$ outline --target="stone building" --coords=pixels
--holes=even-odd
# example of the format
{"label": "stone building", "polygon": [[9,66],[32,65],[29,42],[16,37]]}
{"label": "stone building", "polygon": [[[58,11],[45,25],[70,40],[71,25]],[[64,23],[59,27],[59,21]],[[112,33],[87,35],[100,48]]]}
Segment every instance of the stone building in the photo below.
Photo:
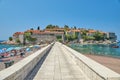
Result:
{"label": "stone building", "polygon": [[108,39],[112,42],[116,42],[117,38],[116,34],[113,32],[107,32],[106,35]]}

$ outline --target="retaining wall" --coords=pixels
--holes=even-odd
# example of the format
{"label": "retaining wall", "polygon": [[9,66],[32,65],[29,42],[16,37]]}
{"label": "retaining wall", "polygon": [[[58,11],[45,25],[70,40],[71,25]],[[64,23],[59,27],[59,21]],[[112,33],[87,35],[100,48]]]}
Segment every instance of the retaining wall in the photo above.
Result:
{"label": "retaining wall", "polygon": [[63,47],[69,51],[72,55],[71,54],[72,60],[73,58],[82,70],[90,79],[91,80],[120,80],[120,74],[117,73],[104,66],[89,58],[74,50],[64,45],[61,46]]}
{"label": "retaining wall", "polygon": [[0,80],[22,80],[27,76],[30,71],[31,73],[31,71],[40,60],[52,46],[54,44],[51,44],[39,50],[27,57],[13,65],[8,68],[4,69],[5,70],[0,71]]}

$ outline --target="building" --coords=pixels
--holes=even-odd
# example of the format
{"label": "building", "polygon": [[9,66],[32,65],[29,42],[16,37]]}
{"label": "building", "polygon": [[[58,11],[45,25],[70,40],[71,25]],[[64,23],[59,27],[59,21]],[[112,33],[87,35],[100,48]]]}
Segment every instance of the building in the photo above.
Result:
{"label": "building", "polygon": [[[24,37],[24,33],[28,33],[27,32],[31,34],[29,35],[33,38],[36,38],[36,41],[34,43],[41,44],[39,43],[43,42],[41,43],[50,42],[57,40],[57,36],[61,36],[63,43],[64,41],[64,32],[61,31],[57,32],[59,31],[55,31],[43,30],[45,31],[39,30],[28,30],[24,32],[17,32],[13,34],[13,39],[16,43],[16,40],[20,40],[20,43],[24,43]],[[28,41],[27,39],[25,42],[28,43],[33,43],[33,42]]]}
{"label": "building", "polygon": [[88,30],[87,35],[88,36],[89,36],[93,37],[94,35],[97,31],[95,30]]}
{"label": "building", "polygon": [[[106,33],[101,31],[90,29],[89,30],[83,29],[69,29],[65,30],[64,28],[55,28],[51,29],[39,30],[28,30],[24,32],[17,32],[13,34],[13,39],[14,41],[19,40],[20,40],[21,43],[24,43],[24,40],[26,43],[32,43],[32,40],[31,42],[27,40],[26,41],[24,39],[25,36],[23,35],[27,32],[28,32],[32,38],[36,38],[36,41],[33,42],[38,44],[42,42],[44,43],[47,42],[51,42],[57,40],[58,40],[58,37],[63,43],[65,40],[65,35],[69,34],[67,35],[72,36],[72,38],[74,38],[74,40],[80,42],[82,39],[82,31],[85,31],[86,35],[87,36],[94,37],[95,33],[98,32],[102,34],[103,34],[104,38],[104,40],[107,39],[112,42],[115,42],[117,38],[117,35],[116,37],[115,33],[110,32]],[[75,36],[75,39],[74,37]]]}
{"label": "building", "polygon": [[13,34],[13,40],[15,43],[18,39],[20,42],[21,43],[23,43],[23,38],[24,32],[17,32]]}
{"label": "building", "polygon": [[116,33],[111,32],[107,32],[106,34],[107,38],[108,39],[112,42],[116,42],[117,38],[118,37],[114,34]]}
{"label": "building", "polygon": [[77,41],[80,41],[81,37],[81,31],[78,29],[72,29],[68,31],[67,30],[65,34],[68,35],[66,34],[71,35],[75,35],[77,37]]}

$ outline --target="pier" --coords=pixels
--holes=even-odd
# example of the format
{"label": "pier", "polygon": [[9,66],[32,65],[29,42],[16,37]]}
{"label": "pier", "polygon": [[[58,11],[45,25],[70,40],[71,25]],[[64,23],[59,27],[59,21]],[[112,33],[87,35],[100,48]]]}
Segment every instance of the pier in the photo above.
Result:
{"label": "pier", "polygon": [[120,80],[120,74],[119,74],[100,64],[91,59],[86,57],[78,52],[70,48],[65,45],[58,42],[55,42],[39,50],[33,54],[15,64],[4,70],[0,71],[0,80]]}

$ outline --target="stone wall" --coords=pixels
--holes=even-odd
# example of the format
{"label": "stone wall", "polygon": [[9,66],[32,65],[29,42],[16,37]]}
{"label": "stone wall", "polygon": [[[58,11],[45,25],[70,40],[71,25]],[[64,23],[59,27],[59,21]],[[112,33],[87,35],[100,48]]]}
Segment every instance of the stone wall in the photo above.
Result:
{"label": "stone wall", "polygon": [[117,73],[102,65],[89,58],[74,50],[64,45],[62,45],[64,48],[68,50],[71,54],[72,59],[75,60],[76,64],[80,65],[79,66],[82,70],[90,79],[91,80],[120,80],[120,74]]}
{"label": "stone wall", "polygon": [[0,80],[23,80],[28,74],[35,66],[46,53],[48,50],[49,52],[49,50],[52,46],[54,44],[51,44],[37,51],[31,55],[18,62],[12,66],[11,66],[8,68],[1,71],[0,72]]}

